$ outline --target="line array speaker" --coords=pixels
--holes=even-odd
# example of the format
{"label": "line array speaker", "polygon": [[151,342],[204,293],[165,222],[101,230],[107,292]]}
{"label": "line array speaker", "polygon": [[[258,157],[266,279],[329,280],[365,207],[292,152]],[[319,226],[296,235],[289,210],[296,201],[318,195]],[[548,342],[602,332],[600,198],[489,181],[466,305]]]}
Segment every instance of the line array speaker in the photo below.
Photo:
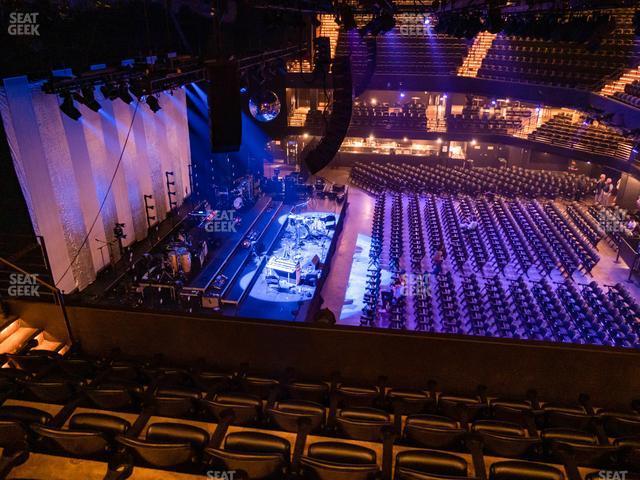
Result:
{"label": "line array speaker", "polygon": [[240,149],[242,134],[241,100],[239,74],[237,62],[216,60],[206,62],[207,75],[209,82],[208,101],[211,135],[211,152],[234,152]]}

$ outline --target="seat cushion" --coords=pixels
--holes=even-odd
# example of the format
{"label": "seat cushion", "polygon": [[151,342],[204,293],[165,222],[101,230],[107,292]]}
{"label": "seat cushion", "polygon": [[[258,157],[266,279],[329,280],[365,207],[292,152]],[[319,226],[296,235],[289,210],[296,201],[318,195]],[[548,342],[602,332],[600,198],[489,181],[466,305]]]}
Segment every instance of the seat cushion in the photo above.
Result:
{"label": "seat cushion", "polygon": [[434,415],[414,415],[407,417],[406,424],[407,425],[424,428],[447,429],[459,429],[460,427],[459,422],[442,416]]}
{"label": "seat cushion", "polygon": [[314,459],[321,460],[337,464],[366,465],[376,463],[376,454],[373,450],[363,447],[357,445],[340,442],[318,442],[311,445],[308,450],[308,456]]}
{"label": "seat cushion", "polygon": [[390,417],[386,412],[377,409],[360,407],[362,408],[354,408],[344,409],[340,411],[338,417],[341,418],[353,421],[366,422],[389,422]]}
{"label": "seat cushion", "polygon": [[131,427],[130,422],[117,416],[94,413],[80,413],[72,416],[69,422],[70,429],[79,430],[84,430],[97,431],[112,434],[124,434]]}
{"label": "seat cushion", "polygon": [[431,450],[416,450],[401,452],[396,456],[396,468],[407,469],[425,473],[441,475],[467,476],[467,464],[466,460],[458,456]]}
{"label": "seat cushion", "polygon": [[7,420],[13,420],[28,424],[36,423],[41,424],[47,424],[52,419],[52,415],[45,411],[30,407],[14,405],[0,407],[0,419]]}
{"label": "seat cushion", "polygon": [[251,407],[260,408],[262,404],[259,398],[251,395],[244,394],[226,393],[218,394],[213,398],[216,403],[232,406],[247,406]]}
{"label": "seat cushion", "polygon": [[274,409],[280,412],[295,414],[318,415],[324,415],[325,410],[323,406],[314,402],[311,402],[298,400],[296,401],[285,401],[277,402]]}
{"label": "seat cushion", "polygon": [[563,472],[556,468],[548,465],[530,462],[518,461],[506,461],[493,463],[490,468],[490,480],[563,480],[564,477]]}
{"label": "seat cushion", "polygon": [[573,444],[590,445],[596,445],[598,442],[596,435],[584,431],[561,428],[551,428],[543,430],[542,434],[543,441],[559,441]]}
{"label": "seat cushion", "polygon": [[508,422],[492,420],[481,420],[474,422],[472,430],[476,432],[509,437],[524,438],[526,435],[526,430],[522,427],[520,425]]}
{"label": "seat cushion", "polygon": [[228,434],[225,440],[225,450],[236,452],[249,453],[275,453],[283,455],[284,458],[289,459],[290,443],[287,439],[273,435],[267,434],[260,432],[237,432]]}
{"label": "seat cushion", "polygon": [[178,443],[188,443],[195,446],[202,447],[208,443],[209,437],[208,433],[204,430],[198,427],[186,424],[162,422],[152,424],[148,427],[146,436],[148,440],[155,442]]}

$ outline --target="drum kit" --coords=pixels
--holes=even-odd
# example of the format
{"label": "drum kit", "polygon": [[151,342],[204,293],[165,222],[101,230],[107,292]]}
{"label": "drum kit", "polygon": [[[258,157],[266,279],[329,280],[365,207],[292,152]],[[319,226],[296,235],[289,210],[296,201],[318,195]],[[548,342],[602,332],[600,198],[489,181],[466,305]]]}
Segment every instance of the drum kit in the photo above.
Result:
{"label": "drum kit", "polygon": [[292,214],[288,216],[288,222],[287,231],[299,240],[304,240],[311,237],[317,239],[329,236],[328,235],[328,230],[324,221],[319,217]]}

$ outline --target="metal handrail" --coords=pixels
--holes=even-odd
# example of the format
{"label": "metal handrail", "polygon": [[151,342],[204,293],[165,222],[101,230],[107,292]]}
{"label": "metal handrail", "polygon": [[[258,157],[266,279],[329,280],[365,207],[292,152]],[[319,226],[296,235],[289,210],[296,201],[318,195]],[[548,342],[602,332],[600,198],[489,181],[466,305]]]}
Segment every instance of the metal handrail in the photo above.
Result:
{"label": "metal handrail", "polygon": [[0,256],[0,263],[1,263],[18,272],[36,279],[34,280],[52,292],[59,306],[60,306],[68,338],[70,345],[74,345],[75,341],[73,337],[69,319],[67,313],[62,292],[56,287],[41,279],[36,275],[30,273],[6,259]]}

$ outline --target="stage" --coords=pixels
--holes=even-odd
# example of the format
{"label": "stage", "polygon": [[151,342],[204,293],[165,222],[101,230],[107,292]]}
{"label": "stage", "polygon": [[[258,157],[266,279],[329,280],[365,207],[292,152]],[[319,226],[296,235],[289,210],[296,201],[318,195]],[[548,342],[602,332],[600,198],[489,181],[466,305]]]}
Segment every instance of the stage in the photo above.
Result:
{"label": "stage", "polygon": [[[161,223],[154,231],[155,235],[132,251],[130,265],[123,259],[117,267],[100,275],[97,281],[73,300],[76,304],[174,312],[197,313],[203,315],[307,321],[320,307],[322,302],[318,293],[328,275],[331,256],[336,247],[347,205],[346,194],[339,200],[317,192],[309,198],[295,199],[260,195],[253,204],[224,216],[233,220],[201,220],[203,208],[201,203],[189,204],[191,209],[185,208],[169,223]],[[178,258],[172,266],[169,258],[177,251],[186,250],[186,243],[179,243],[181,238],[189,238],[189,272],[183,271],[186,266]],[[201,250],[195,246],[207,243],[201,267],[197,259]],[[217,223],[234,222],[228,226]]]}

